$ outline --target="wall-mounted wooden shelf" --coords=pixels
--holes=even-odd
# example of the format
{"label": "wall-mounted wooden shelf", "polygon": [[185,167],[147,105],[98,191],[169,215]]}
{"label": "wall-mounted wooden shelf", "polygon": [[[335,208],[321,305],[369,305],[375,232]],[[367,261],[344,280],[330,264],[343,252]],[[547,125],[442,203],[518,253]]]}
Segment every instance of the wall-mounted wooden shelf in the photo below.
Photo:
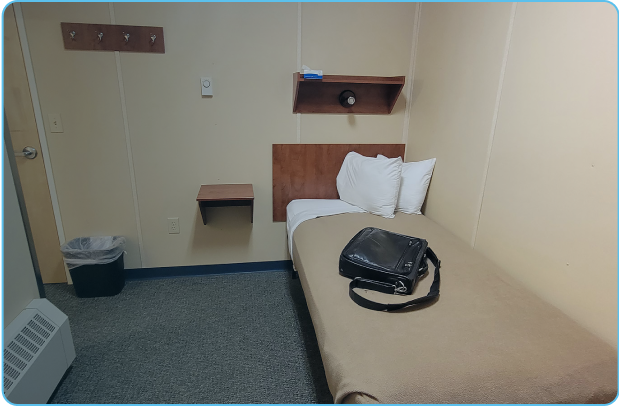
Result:
{"label": "wall-mounted wooden shelf", "polygon": [[220,184],[216,185],[201,185],[197,198],[204,225],[207,225],[206,212],[206,207],[212,207],[241,206],[250,206],[250,219],[253,224],[254,193],[252,184]]}
{"label": "wall-mounted wooden shelf", "polygon": [[[295,72],[293,76],[293,113],[369,114],[390,114],[400,94],[405,82],[405,76],[390,77],[360,76],[323,75],[323,79],[305,79],[301,73]],[[356,94],[356,101],[353,107],[346,108],[339,104],[339,94],[345,90],[350,90]]]}

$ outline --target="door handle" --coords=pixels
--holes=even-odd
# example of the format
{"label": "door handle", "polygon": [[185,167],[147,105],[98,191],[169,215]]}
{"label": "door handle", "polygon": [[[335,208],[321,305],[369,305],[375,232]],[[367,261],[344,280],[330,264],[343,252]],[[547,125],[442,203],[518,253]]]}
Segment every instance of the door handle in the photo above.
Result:
{"label": "door handle", "polygon": [[34,147],[26,146],[21,152],[15,151],[15,156],[18,157],[24,157],[28,159],[34,159],[37,155],[37,151]]}

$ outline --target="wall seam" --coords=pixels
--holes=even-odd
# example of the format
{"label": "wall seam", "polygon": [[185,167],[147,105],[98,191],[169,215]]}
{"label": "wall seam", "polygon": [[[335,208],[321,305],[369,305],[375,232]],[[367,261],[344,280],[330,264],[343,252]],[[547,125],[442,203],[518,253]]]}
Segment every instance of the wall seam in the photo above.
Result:
{"label": "wall seam", "polygon": [[477,218],[473,230],[471,242],[471,246],[475,247],[482,210],[486,186],[493,145],[499,111],[505,72],[508,60],[509,51],[511,44],[511,40],[516,13],[517,3],[513,1],[511,9],[509,24],[506,38],[502,63],[497,91],[493,116],[491,124],[491,128],[483,174],[482,175],[482,186],[476,212],[476,216]]}
{"label": "wall seam", "polygon": [[414,26],[411,41],[411,52],[409,64],[409,70],[408,72],[409,82],[406,93],[406,103],[404,120],[403,125],[402,143],[405,145],[405,150],[403,159],[405,162],[408,148],[408,143],[410,132],[410,118],[412,107],[412,99],[416,59],[419,30],[422,3],[418,2],[417,5],[413,22]]}
{"label": "wall seam", "polygon": [[[133,156],[131,144],[129,127],[123,78],[119,51],[114,51],[119,89],[120,100],[124,127],[126,145],[130,176],[134,209],[140,256],[141,267],[145,267],[145,255],[143,243],[141,222],[139,212],[139,206]],[[116,24],[113,3],[109,3],[109,9],[111,24]]]}
{"label": "wall seam", "polygon": [[[298,1],[297,6],[297,69],[300,73],[301,70],[302,56],[302,3]],[[301,143],[301,114],[297,112],[296,116],[297,134],[297,143]]]}

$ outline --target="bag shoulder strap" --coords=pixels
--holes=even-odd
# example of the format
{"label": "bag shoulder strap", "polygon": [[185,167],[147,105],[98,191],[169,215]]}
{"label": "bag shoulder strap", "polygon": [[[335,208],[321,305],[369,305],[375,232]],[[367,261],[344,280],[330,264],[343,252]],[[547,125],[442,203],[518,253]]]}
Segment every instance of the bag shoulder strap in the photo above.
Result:
{"label": "bag shoulder strap", "polygon": [[409,306],[416,305],[434,300],[439,296],[440,280],[440,261],[429,246],[426,251],[427,256],[435,267],[434,278],[429,293],[425,296],[414,299],[403,303],[385,304],[372,301],[361,296],[353,290],[356,288],[367,289],[378,291],[383,293],[392,294],[396,293],[397,286],[382,282],[369,280],[357,277],[350,282],[349,289],[349,295],[352,300],[359,305],[365,308],[378,311],[389,311],[398,310]]}

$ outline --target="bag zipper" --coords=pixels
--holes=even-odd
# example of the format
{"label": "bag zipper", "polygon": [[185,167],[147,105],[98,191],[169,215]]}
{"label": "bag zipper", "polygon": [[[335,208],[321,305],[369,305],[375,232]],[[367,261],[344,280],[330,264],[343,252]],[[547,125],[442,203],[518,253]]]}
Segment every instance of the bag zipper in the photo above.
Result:
{"label": "bag zipper", "polygon": [[[401,264],[406,256],[406,254],[410,251],[413,244],[413,240],[409,240],[408,247],[405,249],[397,263],[395,268],[396,270],[399,269]],[[411,262],[411,269],[413,264]]]}
{"label": "bag zipper", "polygon": [[[404,251],[393,270],[374,264],[364,263],[364,266],[368,267],[368,268],[387,273],[393,275],[400,266],[407,253],[409,252],[413,244],[413,240],[409,240],[408,247]],[[347,245],[344,250],[352,250],[353,246],[356,247],[362,242],[358,238],[354,245]],[[374,229],[366,231],[370,234]],[[415,264],[411,262],[411,267]],[[367,233],[358,233],[363,235]]]}
{"label": "bag zipper", "polygon": [[[393,269],[389,269],[375,264],[364,263],[364,266],[368,267],[368,268],[384,272],[391,274],[396,274],[396,270],[399,269],[400,266],[406,255],[410,250],[413,244],[413,240],[409,240],[409,243],[407,248],[406,248]],[[411,269],[413,264],[411,262]]]}

